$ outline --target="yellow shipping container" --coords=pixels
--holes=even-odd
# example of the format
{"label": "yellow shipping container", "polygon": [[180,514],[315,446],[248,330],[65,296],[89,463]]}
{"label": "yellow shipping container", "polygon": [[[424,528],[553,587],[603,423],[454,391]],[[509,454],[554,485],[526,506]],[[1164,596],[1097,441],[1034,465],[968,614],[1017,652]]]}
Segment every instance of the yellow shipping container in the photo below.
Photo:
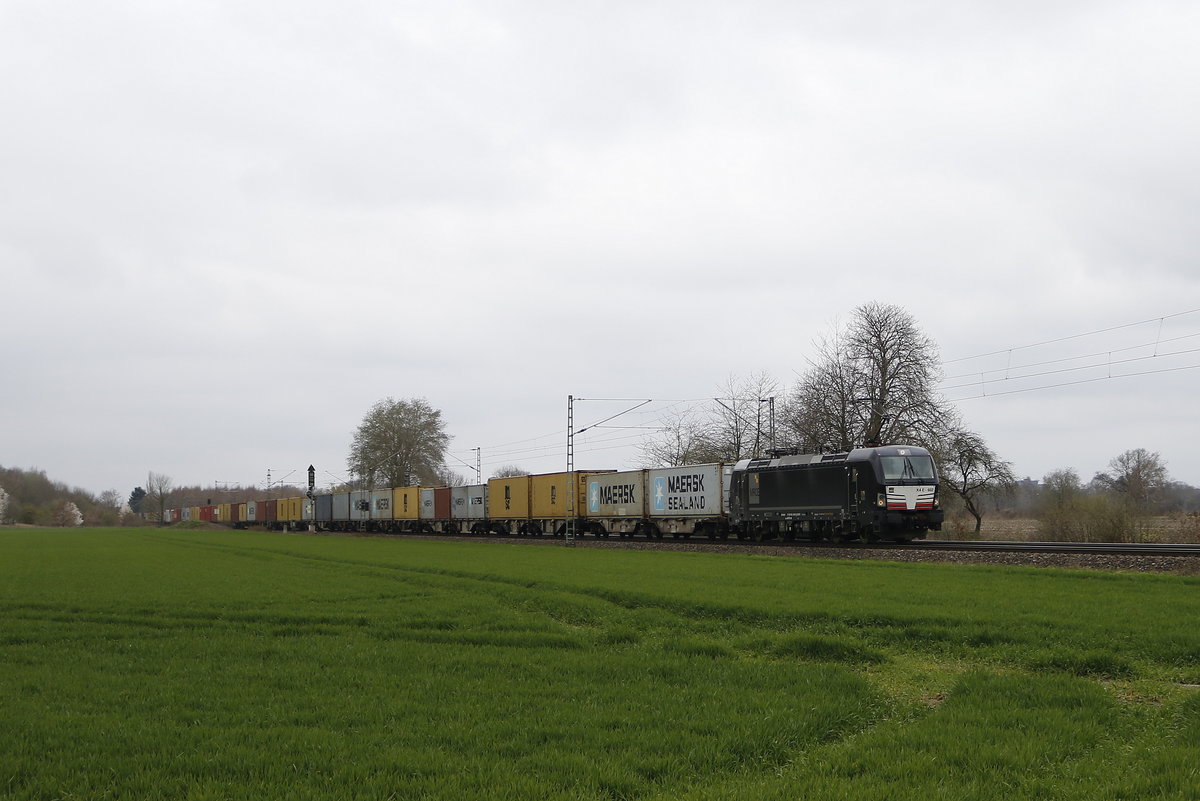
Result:
{"label": "yellow shipping container", "polygon": [[231,504],[227,503],[223,503],[218,505],[215,510],[214,520],[225,523],[229,522],[231,519]]}
{"label": "yellow shipping container", "polygon": [[496,520],[521,520],[528,519],[530,515],[530,496],[531,476],[514,476],[490,479],[488,483],[488,513],[490,518]]}
{"label": "yellow shipping container", "polygon": [[420,487],[415,487],[393,488],[392,519],[401,520],[419,520],[420,508]]}
{"label": "yellow shipping container", "polygon": [[301,519],[301,506],[303,498],[297,497],[285,498],[277,500],[277,506],[276,517],[278,522],[295,522]]}
{"label": "yellow shipping container", "polygon": [[[586,514],[586,473],[577,472],[573,474],[563,473],[536,475],[531,477],[531,517],[538,520],[549,519],[566,519],[570,512],[577,517]],[[571,508],[569,492],[572,481],[574,475],[575,498],[573,511]]]}
{"label": "yellow shipping container", "polygon": [[199,522],[201,520],[200,509],[199,505],[194,507],[189,507],[189,519],[193,521]]}

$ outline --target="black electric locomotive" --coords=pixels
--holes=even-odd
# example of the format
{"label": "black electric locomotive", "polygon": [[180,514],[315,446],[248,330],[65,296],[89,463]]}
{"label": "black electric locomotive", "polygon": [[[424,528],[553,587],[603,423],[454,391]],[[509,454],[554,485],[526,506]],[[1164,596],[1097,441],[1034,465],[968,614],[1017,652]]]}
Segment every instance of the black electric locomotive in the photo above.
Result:
{"label": "black electric locomotive", "polygon": [[885,539],[904,541],[924,537],[928,530],[940,530],[944,517],[938,498],[938,479],[934,461],[926,449],[914,446],[897,445],[854,449],[845,453],[783,456],[743,460],[733,469],[730,487],[730,511],[740,537],[754,539]]}

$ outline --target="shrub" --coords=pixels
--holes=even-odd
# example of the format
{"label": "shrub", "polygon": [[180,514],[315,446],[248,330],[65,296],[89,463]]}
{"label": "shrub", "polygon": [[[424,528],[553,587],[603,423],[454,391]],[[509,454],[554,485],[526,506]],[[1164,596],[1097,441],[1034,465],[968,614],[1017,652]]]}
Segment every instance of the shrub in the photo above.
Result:
{"label": "shrub", "polygon": [[1104,495],[1079,495],[1050,508],[1043,512],[1039,520],[1040,538],[1046,541],[1077,542],[1135,542],[1145,540],[1145,530],[1129,505]]}

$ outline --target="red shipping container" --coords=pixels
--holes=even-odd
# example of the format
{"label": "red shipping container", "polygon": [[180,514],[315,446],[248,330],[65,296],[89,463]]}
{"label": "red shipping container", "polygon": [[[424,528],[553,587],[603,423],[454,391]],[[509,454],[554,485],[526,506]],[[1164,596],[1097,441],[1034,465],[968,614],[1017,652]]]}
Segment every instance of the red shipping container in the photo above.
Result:
{"label": "red shipping container", "polygon": [[451,487],[435,488],[434,495],[435,518],[439,520],[449,520],[451,517],[452,500],[451,495]]}

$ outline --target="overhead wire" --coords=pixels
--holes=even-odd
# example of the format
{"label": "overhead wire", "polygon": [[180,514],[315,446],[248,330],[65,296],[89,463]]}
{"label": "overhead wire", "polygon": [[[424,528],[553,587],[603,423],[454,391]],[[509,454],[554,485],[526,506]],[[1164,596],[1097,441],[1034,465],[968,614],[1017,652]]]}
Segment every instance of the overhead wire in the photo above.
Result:
{"label": "overhead wire", "polygon": [[[950,376],[941,380],[941,389],[944,393],[978,386],[980,392],[953,401],[1045,390],[1088,383],[1197,369],[1200,365],[1174,365],[1153,370],[1114,373],[1113,368],[1149,361],[1159,362],[1200,352],[1197,347],[1163,352],[1162,346],[1200,336],[1200,332],[1162,338],[1165,321],[1200,313],[1200,309],[1191,309],[1135,322],[1105,327],[1081,333],[944,361],[942,365],[959,363],[983,358],[1008,355],[1008,363],[1003,366]],[[1081,354],[1014,365],[1011,360],[1014,353],[1147,325],[1155,323],[1157,327],[1154,340]],[[1106,368],[1108,374],[1034,386],[1019,386],[1020,382],[1053,375],[1065,375]],[[1152,348],[1151,353],[1114,360],[1114,355]],[[1029,371],[1056,365],[1068,365],[1074,362],[1088,362],[1058,369]]]}
{"label": "overhead wire", "polygon": [[[1026,379],[1079,371],[1123,365],[1154,359],[1161,359],[1172,356],[1182,355],[1200,352],[1200,348],[1195,348],[1162,354],[1107,361],[1056,370],[1050,370],[1039,372],[993,379],[990,383],[1000,383],[1008,381],[1018,381]],[[989,382],[981,373],[981,380],[943,387],[943,391],[981,385]],[[1135,374],[1119,374],[1115,376],[1110,374],[1107,378],[1118,378]],[[965,375],[960,378],[967,378],[972,376]]]}
{"label": "overhead wire", "polygon": [[1145,320],[1117,325],[1082,333],[1065,336],[1034,343],[997,350],[971,356],[966,356],[942,361],[943,366],[949,364],[1024,350],[1110,332],[1189,315],[1200,313],[1200,308],[1154,317]]}

